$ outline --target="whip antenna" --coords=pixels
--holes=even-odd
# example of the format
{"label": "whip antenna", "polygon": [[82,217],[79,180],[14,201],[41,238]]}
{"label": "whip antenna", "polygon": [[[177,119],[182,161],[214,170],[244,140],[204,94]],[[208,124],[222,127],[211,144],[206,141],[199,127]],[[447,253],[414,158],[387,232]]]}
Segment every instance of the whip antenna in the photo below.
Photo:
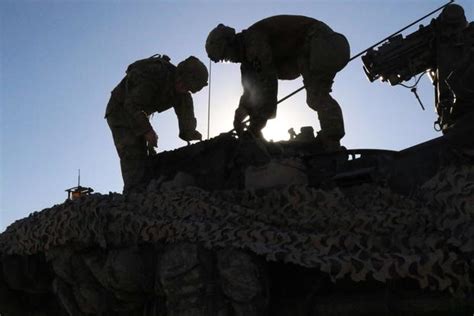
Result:
{"label": "whip antenna", "polygon": [[210,114],[211,96],[211,74],[212,62],[210,58],[209,61],[209,75],[208,94],[208,110],[207,135],[207,139],[209,139],[210,133]]}

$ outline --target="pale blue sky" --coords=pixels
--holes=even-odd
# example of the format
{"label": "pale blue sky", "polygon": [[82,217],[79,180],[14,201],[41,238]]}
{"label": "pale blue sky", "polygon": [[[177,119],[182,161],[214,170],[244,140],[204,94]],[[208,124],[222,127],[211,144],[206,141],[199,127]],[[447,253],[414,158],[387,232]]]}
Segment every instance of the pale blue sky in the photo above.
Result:
{"label": "pale blue sky", "polygon": [[[158,53],[168,54],[175,64],[192,54],[209,64],[203,45],[209,31],[219,23],[231,26],[239,31],[261,19],[275,14],[296,14],[310,16],[323,21],[348,38],[353,55],[441,5],[442,1],[427,0],[353,1],[148,1],[60,1],[4,1],[0,3],[0,106],[0,232],[15,220],[25,217],[30,213],[63,202],[66,197],[65,189],[76,185],[77,169],[81,169],[82,185],[93,187],[98,193],[121,192],[122,186],[119,163],[109,130],[103,116],[110,91],[121,80],[128,63]],[[378,82],[371,83],[364,77],[360,57],[347,66],[336,78],[333,95],[342,106],[346,125],[346,136],[341,143],[349,148],[364,148],[401,149],[438,136],[434,130],[433,89],[427,77],[421,80],[419,92],[427,110],[423,112],[410,90]],[[233,116],[241,91],[238,64],[212,64],[211,137],[231,129]],[[273,140],[287,139],[287,129],[310,125],[319,130],[317,115],[305,105],[305,91],[279,105],[277,118],[269,122],[264,134]],[[186,145],[178,138],[177,123],[174,112],[170,111],[153,116],[152,123],[160,137],[159,150],[169,150]],[[193,97],[199,130],[206,136],[208,91],[204,89]],[[302,86],[301,78],[294,81],[280,81],[279,98]],[[473,1],[464,0],[456,2],[464,6],[468,20],[473,20]],[[415,31],[415,26],[403,34]]]}

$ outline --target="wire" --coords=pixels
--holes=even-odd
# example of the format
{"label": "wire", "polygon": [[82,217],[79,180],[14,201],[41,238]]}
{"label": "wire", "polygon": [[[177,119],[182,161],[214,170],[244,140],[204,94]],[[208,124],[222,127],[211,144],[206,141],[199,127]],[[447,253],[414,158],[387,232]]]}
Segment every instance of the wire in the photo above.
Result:
{"label": "wire", "polygon": [[211,98],[211,72],[212,62],[210,58],[209,61],[209,75],[208,94],[208,115],[207,134],[207,138],[209,141],[210,133],[210,116]]}
{"label": "wire", "polygon": [[411,88],[416,88],[416,87],[418,84],[420,80],[426,73],[427,72],[423,72],[417,79],[416,77],[416,80],[414,84],[410,86],[408,85],[406,85],[402,83],[398,83],[398,85],[400,85],[406,88],[413,89]]}
{"label": "wire", "polygon": [[411,86],[400,83],[396,84],[406,88],[411,89],[411,92],[414,93],[415,96],[423,111],[425,110],[425,108],[417,92],[417,86],[420,80],[426,73],[427,72],[423,72],[415,81],[416,82],[412,85]]}

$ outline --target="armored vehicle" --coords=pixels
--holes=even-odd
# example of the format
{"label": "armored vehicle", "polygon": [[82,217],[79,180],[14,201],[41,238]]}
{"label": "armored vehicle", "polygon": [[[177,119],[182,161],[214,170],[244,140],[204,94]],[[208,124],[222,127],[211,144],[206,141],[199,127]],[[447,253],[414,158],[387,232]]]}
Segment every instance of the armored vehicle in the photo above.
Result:
{"label": "armored vehicle", "polygon": [[[363,58],[367,74],[371,80],[384,76],[394,85],[423,71],[435,71],[436,105],[440,118],[436,123],[443,131],[443,136],[400,151],[365,149],[345,149],[335,152],[323,152],[308,128],[288,141],[272,142],[249,138],[238,139],[231,133],[151,157],[149,161],[150,176],[146,191],[124,195],[115,193],[86,195],[35,213],[10,225],[0,236],[0,315],[308,315],[472,315],[474,310],[474,99],[472,86],[474,71],[472,24],[459,23],[459,7],[450,7],[427,27],[406,38],[398,37],[371,51]],[[422,55],[416,52],[427,48],[439,47]],[[463,58],[445,60],[451,54],[461,54]],[[458,37],[444,37],[448,29]],[[442,23],[463,28],[445,28]],[[445,77],[450,66],[452,75]]]}

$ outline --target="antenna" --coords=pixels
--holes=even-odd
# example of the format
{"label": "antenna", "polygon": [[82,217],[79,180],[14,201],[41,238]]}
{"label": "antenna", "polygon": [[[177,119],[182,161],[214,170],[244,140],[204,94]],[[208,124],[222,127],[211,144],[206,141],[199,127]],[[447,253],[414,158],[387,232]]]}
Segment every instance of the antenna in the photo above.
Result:
{"label": "antenna", "polygon": [[68,192],[68,200],[74,200],[81,197],[81,196],[90,195],[90,194],[95,191],[92,188],[88,187],[84,187],[80,186],[80,169],[78,169],[78,183],[77,187],[74,187],[66,190],[64,191]]}
{"label": "antenna", "polygon": [[210,131],[210,114],[211,96],[211,78],[212,62],[210,58],[209,61],[209,76],[208,95],[208,115],[207,134],[207,139],[209,139]]}

